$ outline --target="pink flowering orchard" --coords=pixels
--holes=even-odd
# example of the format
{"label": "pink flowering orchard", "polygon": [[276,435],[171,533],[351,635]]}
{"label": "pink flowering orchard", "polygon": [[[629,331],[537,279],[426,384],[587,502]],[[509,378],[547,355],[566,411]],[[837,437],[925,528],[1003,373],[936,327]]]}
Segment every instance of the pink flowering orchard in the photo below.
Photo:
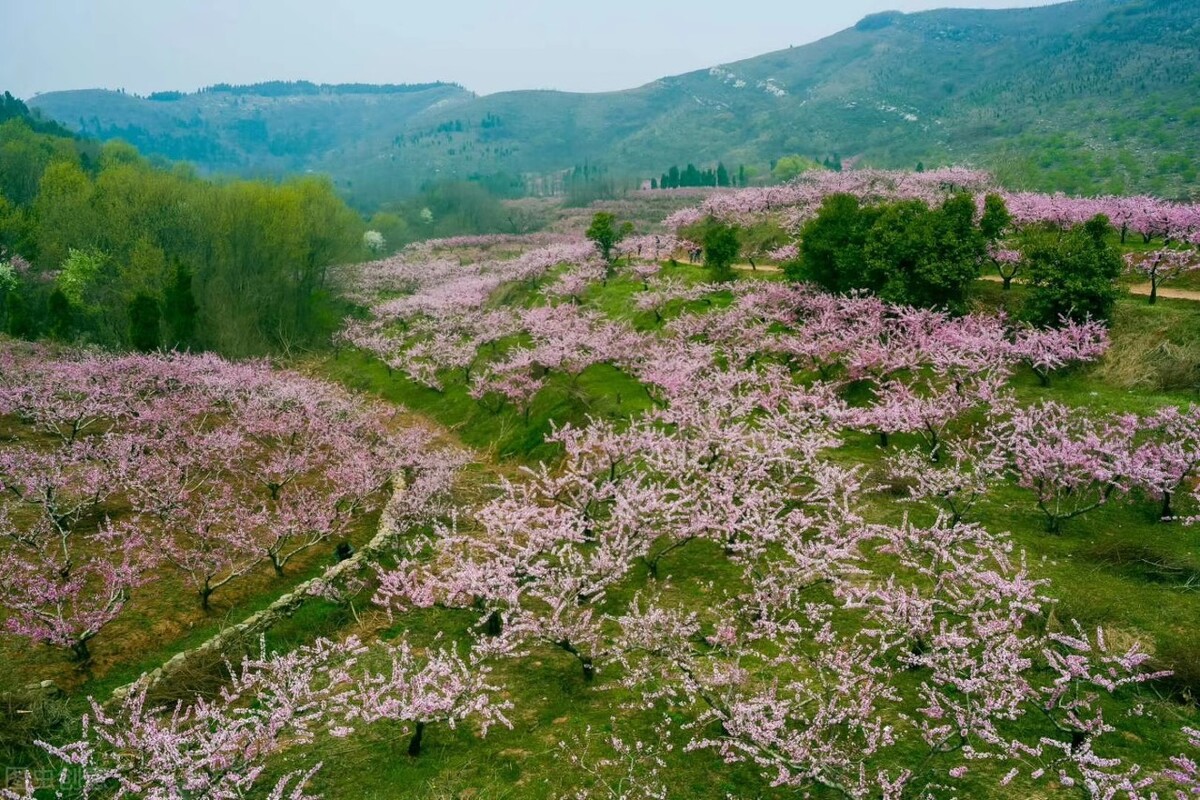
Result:
{"label": "pink flowering orchard", "polygon": [[[384,397],[414,398],[412,412],[270,364],[187,355],[117,356],[0,342],[0,620],[6,637],[95,666],[152,595],[168,595],[208,622],[245,605],[281,607],[286,622],[197,651],[224,667],[165,667],[87,703],[81,727],[28,742],[46,764],[83,775],[78,797],[334,798],[363,789],[380,771],[392,792],[483,792],[478,763],[523,790],[555,797],[781,796],[897,800],[1010,797],[1164,800],[1197,796],[1199,735],[1186,650],[1171,638],[1193,618],[1188,578],[1200,517],[1200,409],[1181,394],[1133,395],[1103,385],[1103,369],[1127,333],[1086,316],[1039,328],[982,301],[957,313],[895,304],[865,293],[829,294],[763,269],[720,283],[675,256],[695,247],[681,230],[709,217],[747,227],[766,220],[792,235],[835,192],[869,202],[1002,193],[1014,219],[978,266],[1009,285],[1024,279],[1021,231],[1109,216],[1112,237],[1158,244],[1129,263],[1156,283],[1171,278],[1200,226],[1189,206],[1147,198],[1082,198],[1002,192],[988,174],[950,167],[917,174],[864,170],[809,173],[789,185],[717,192],[620,242],[608,265],[590,242],[570,233],[457,237],[411,245],[393,257],[336,271],[343,295],[362,309],[338,334],[338,353],[297,364]],[[1124,587],[1152,569],[1157,583],[1143,595],[1090,594],[1093,583]],[[803,249],[794,241],[752,255],[791,263]],[[33,778],[0,789],[4,798],[40,797]],[[1180,615],[1165,634],[1149,603]]]}
{"label": "pink flowering orchard", "polygon": [[119,615],[139,587],[174,569],[207,611],[213,594],[269,561],[279,576],[290,562],[323,543],[348,535],[356,521],[381,505],[385,483],[425,445],[422,439],[390,433],[372,408],[330,387],[255,365],[245,367],[207,358],[117,358],[70,354],[58,359],[35,349],[15,365],[27,371],[0,389],[4,411],[43,440],[0,447],[0,556],[7,567],[0,589],[8,629],[37,641],[68,648],[82,661],[88,658],[88,642]]}

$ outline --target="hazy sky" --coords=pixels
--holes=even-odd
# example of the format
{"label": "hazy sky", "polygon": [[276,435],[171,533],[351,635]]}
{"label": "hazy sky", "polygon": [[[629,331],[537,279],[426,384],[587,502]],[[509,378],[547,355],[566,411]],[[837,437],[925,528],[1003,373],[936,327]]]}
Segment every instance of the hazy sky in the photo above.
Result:
{"label": "hazy sky", "polygon": [[[946,0],[673,0],[521,0],[517,2],[474,0],[67,0],[0,0],[0,87],[20,96],[66,88],[121,88],[141,94],[166,89],[191,90],[217,82],[244,83],[275,79],[305,79],[321,82],[457,82],[479,93],[525,88],[595,91],[628,88],[665,76],[810,42],[849,26],[868,13],[889,9],[912,11],[948,5]],[[1053,0],[954,0],[952,5],[985,8],[1045,5]]]}

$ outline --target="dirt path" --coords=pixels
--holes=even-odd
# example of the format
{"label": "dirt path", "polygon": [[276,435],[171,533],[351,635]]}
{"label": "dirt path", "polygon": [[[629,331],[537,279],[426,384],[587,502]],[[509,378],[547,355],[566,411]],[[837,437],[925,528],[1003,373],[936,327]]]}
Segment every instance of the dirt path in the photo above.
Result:
{"label": "dirt path", "polygon": [[[1200,302],[1200,291],[1173,288],[1160,286],[1156,295],[1161,298],[1186,300]],[[1130,294],[1148,297],[1151,293],[1151,285],[1147,283],[1129,285],[1128,290]],[[985,275],[980,278],[991,282],[1002,283],[1001,277],[995,275]]]}
{"label": "dirt path", "polygon": [[[780,273],[783,271],[780,267],[772,265],[759,265],[756,267],[744,262],[744,264],[737,264],[733,265],[733,269],[740,271],[751,272],[755,271],[763,273]],[[681,260],[677,260],[677,264],[699,267],[704,267],[705,264]]]}
{"label": "dirt path", "polygon": [[[1157,296],[1161,298],[1180,299],[1200,302],[1200,291],[1191,290],[1166,287],[1159,287],[1157,291]],[[1132,294],[1144,296],[1149,296],[1151,292],[1151,286],[1148,282],[1143,284],[1136,284],[1129,287]]]}
{"label": "dirt path", "polygon": [[773,273],[780,273],[783,271],[780,267],[771,265],[758,265],[757,267],[747,264],[739,264],[734,265],[734,269],[742,271]]}

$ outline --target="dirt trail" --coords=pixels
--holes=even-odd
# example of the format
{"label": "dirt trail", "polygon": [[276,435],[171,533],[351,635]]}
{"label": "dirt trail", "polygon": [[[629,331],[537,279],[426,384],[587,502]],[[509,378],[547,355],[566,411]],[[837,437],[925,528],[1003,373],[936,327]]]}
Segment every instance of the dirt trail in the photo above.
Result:
{"label": "dirt trail", "polygon": [[[1168,287],[1159,287],[1157,291],[1157,296],[1161,298],[1180,299],[1194,301],[1200,301],[1200,291],[1174,288]],[[1149,296],[1151,292],[1151,287],[1149,283],[1130,285],[1130,293],[1143,296]]]}
{"label": "dirt trail", "polygon": [[[1157,297],[1169,299],[1179,299],[1200,302],[1200,291],[1165,287],[1160,286],[1157,292]],[[1128,290],[1130,294],[1148,297],[1151,293],[1151,285],[1147,283],[1129,285]],[[994,275],[985,275],[980,278],[991,282],[1002,283],[1001,277]]]}
{"label": "dirt trail", "polygon": [[[753,272],[754,271],[765,273],[779,273],[783,271],[780,267],[772,265],[758,265],[757,267],[746,263],[732,265],[732,268],[739,271]],[[689,261],[677,260],[677,264],[699,267],[704,267],[704,264]]]}

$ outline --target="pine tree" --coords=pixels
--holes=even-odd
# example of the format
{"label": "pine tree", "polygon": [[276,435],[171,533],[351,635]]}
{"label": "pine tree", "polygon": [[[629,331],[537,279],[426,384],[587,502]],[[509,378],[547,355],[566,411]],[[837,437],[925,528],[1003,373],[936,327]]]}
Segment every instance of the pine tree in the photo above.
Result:
{"label": "pine tree", "polygon": [[728,187],[730,184],[730,177],[728,172],[723,163],[718,162],[716,173],[716,185],[720,187]]}
{"label": "pine tree", "polygon": [[143,292],[137,294],[129,304],[130,332],[130,342],[135,349],[144,352],[151,352],[158,349],[161,343],[160,325],[162,316],[159,303],[151,296]]}

